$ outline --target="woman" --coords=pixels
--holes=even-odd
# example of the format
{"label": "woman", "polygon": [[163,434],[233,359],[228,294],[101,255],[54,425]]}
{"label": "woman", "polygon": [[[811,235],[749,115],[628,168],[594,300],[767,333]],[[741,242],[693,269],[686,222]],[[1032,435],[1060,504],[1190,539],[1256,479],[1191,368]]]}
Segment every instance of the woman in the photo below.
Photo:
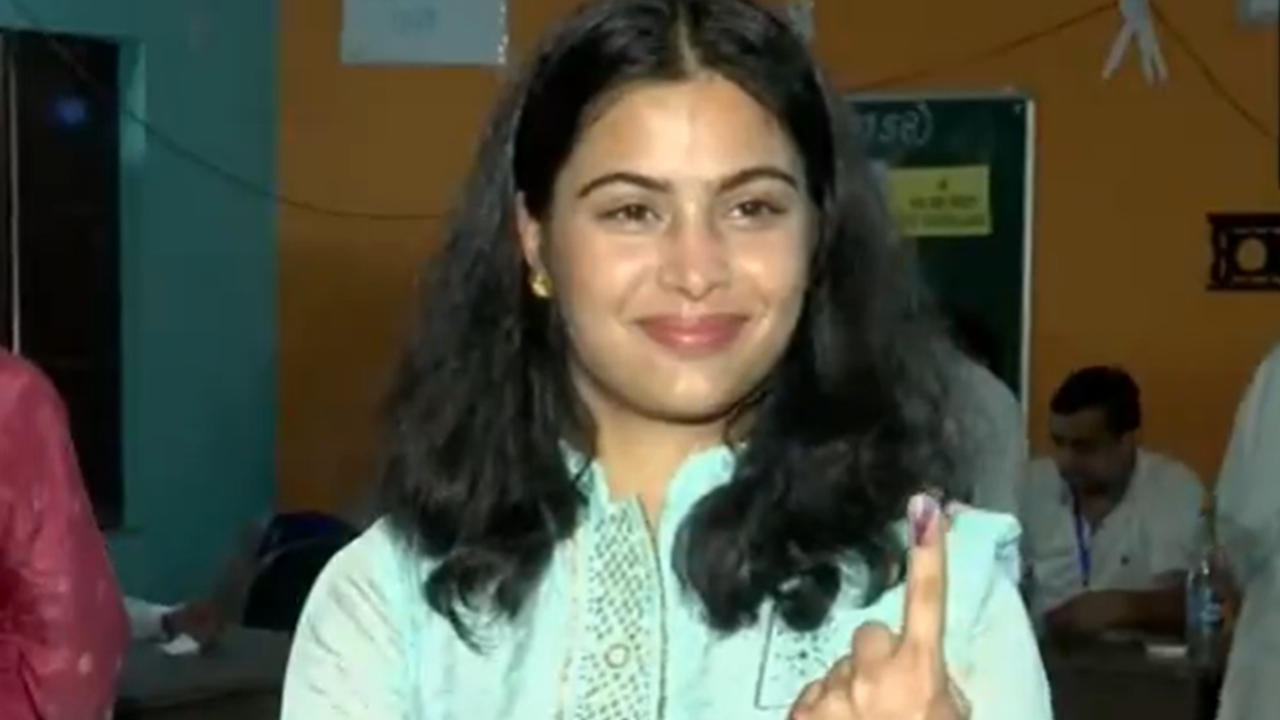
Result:
{"label": "woman", "polygon": [[392,406],[386,517],[334,559],[318,581],[299,627],[286,682],[283,716],[289,720],[656,718],[855,720],[1039,720],[1050,715],[1037,649],[1015,588],[1016,525],[1007,518],[973,512],[944,519],[932,497],[915,495],[912,531],[900,521],[913,493],[946,480],[944,349],[909,278],[892,255],[889,222],[864,158],[848,145],[849,126],[802,44],[784,23],[745,0],[609,0],[590,4],[550,35],[494,116],[451,233],[427,284],[422,329],[412,343]]}
{"label": "woman", "polygon": [[127,642],[127,628],[119,590],[80,475],[63,405],[54,387],[36,368],[0,349],[0,707],[5,720],[97,720],[110,717],[115,697],[115,686]]}

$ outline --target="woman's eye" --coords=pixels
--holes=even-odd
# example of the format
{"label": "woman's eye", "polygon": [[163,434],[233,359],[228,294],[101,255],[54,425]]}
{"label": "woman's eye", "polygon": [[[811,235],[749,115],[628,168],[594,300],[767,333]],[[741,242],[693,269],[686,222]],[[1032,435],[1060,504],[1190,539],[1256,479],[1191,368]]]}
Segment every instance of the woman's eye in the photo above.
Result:
{"label": "woman's eye", "polygon": [[648,206],[636,203],[630,203],[612,209],[603,213],[603,219],[631,225],[647,223],[657,219],[657,214]]}
{"label": "woman's eye", "polygon": [[779,205],[765,200],[755,199],[739,203],[731,209],[731,217],[745,219],[758,219],[770,217],[782,214],[783,210]]}

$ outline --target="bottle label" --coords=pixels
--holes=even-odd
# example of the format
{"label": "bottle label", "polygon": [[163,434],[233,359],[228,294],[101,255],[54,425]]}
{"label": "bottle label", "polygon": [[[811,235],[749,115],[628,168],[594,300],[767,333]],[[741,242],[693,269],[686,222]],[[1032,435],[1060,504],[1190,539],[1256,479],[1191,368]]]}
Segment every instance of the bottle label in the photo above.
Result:
{"label": "bottle label", "polygon": [[1214,599],[1208,598],[1201,604],[1200,615],[1201,623],[1207,626],[1215,626],[1219,624],[1223,621],[1223,609],[1221,604]]}
{"label": "bottle label", "polygon": [[1192,592],[1189,599],[1192,604],[1190,615],[1201,630],[1211,630],[1222,624],[1224,617],[1223,605],[1211,588],[1203,587]]}

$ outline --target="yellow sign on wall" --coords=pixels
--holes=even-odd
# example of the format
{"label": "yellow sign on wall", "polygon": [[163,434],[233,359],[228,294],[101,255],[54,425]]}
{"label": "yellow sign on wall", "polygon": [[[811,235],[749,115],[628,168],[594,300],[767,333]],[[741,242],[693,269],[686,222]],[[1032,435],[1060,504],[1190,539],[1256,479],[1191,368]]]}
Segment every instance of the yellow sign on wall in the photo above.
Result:
{"label": "yellow sign on wall", "polygon": [[890,201],[894,215],[903,234],[910,237],[965,236],[983,236],[993,234],[989,187],[990,169],[988,165],[972,165],[919,168],[891,168],[888,173]]}

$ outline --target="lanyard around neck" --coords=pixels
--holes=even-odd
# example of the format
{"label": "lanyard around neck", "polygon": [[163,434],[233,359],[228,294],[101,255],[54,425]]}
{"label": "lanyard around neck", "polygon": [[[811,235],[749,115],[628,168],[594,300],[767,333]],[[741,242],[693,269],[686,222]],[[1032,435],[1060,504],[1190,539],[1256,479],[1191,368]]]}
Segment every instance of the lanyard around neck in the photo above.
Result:
{"label": "lanyard around neck", "polygon": [[1080,507],[1074,492],[1071,492],[1071,506],[1074,523],[1078,561],[1082,579],[1082,584],[1085,589],[1089,589],[1092,566],[1091,541],[1092,530],[1080,511]]}

